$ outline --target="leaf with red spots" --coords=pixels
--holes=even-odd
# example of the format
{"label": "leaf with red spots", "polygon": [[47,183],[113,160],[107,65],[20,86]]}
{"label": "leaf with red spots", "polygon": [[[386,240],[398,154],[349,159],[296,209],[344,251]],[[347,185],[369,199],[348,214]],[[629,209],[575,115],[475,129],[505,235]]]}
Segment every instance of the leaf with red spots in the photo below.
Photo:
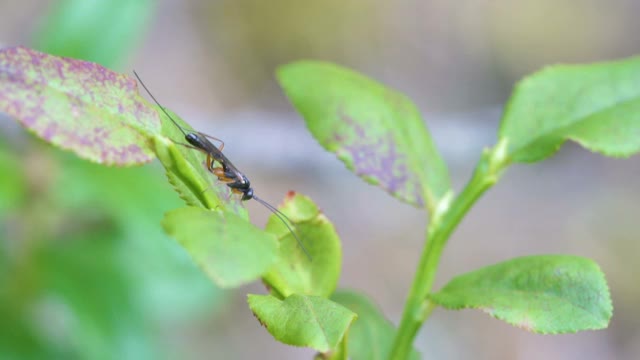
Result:
{"label": "leaf with red spots", "polygon": [[301,61],[284,66],[278,70],[278,79],[295,108],[301,113],[309,129],[322,146],[334,153],[345,163],[347,167],[368,182],[380,186],[397,198],[416,206],[425,206],[432,211],[451,187],[446,164],[439,154],[416,106],[404,95],[362,75],[334,64],[314,61]]}
{"label": "leaf with red spots", "polygon": [[529,331],[546,334],[571,333],[579,331],[606,328],[612,315],[612,305],[608,288],[603,274],[597,265],[592,260],[575,256],[553,255],[542,255],[517,258],[481,269],[456,277],[437,293],[429,296],[433,302],[448,309],[474,308],[483,310],[492,316]]}
{"label": "leaf with red spots", "polygon": [[155,158],[149,137],[160,132],[160,123],[157,111],[139,95],[135,79],[112,71],[97,64],[81,60],[57,57],[22,47],[0,49],[0,110],[17,120],[24,126],[45,140],[59,147],[72,151],[81,157],[102,164],[123,166],[145,163]]}

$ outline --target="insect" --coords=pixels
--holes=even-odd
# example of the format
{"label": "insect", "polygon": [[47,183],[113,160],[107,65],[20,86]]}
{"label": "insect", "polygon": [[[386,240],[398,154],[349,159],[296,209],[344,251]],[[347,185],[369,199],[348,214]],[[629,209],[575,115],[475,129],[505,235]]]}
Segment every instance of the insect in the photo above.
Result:
{"label": "insect", "polygon": [[[232,193],[243,195],[240,200],[245,201],[252,199],[260,203],[280,219],[294,237],[306,256],[311,260],[311,257],[299,238],[288,223],[293,223],[286,215],[267,202],[256,196],[248,178],[222,153],[224,142],[218,138],[196,131],[192,132],[188,132],[179,125],[156,99],[149,90],[141,79],[139,75],[134,71],[135,76],[148,94],[164,113],[183,134],[188,144],[180,144],[199,151],[206,155],[206,166],[208,170],[229,187]],[[221,142],[220,147],[215,146],[209,139]],[[214,166],[217,162],[220,166]]]}

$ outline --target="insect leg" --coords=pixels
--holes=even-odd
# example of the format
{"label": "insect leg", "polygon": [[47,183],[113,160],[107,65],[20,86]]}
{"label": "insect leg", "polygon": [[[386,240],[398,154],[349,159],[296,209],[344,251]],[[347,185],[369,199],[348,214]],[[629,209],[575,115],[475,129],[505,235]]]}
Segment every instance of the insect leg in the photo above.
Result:
{"label": "insect leg", "polygon": [[204,133],[200,132],[198,132],[199,134],[203,136],[219,142],[220,142],[220,146],[217,148],[221,151],[222,151],[224,147],[224,143],[222,140]]}
{"label": "insect leg", "polygon": [[233,182],[237,181],[235,179],[228,176],[227,175],[223,168],[219,167],[215,167],[210,170],[213,174],[217,176],[218,180],[227,183]]}

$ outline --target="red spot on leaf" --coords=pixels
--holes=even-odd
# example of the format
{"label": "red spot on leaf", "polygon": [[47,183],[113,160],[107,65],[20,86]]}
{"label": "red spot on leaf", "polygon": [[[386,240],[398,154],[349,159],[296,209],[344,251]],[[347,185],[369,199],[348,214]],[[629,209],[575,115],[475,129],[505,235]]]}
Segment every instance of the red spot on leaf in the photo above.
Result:
{"label": "red spot on leaf", "polygon": [[293,199],[297,194],[295,191],[291,190],[289,191],[288,191],[285,197],[285,202],[292,201]]}

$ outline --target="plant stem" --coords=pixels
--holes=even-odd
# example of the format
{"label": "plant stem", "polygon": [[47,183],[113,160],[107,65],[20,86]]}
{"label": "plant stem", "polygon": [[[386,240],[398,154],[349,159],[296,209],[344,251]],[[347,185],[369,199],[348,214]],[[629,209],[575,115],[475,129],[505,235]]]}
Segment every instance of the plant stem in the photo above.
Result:
{"label": "plant stem", "polygon": [[406,301],[402,318],[389,357],[390,359],[399,360],[407,359],[412,349],[412,343],[419,329],[431,313],[435,305],[426,298],[430,292],[442,252],[448,239],[464,216],[481,195],[497,181],[508,162],[504,157],[505,143],[498,143],[493,150],[486,149],[470,180],[462,191],[453,201],[450,206],[434,213],[427,235],[427,243],[422,253],[416,273]]}

